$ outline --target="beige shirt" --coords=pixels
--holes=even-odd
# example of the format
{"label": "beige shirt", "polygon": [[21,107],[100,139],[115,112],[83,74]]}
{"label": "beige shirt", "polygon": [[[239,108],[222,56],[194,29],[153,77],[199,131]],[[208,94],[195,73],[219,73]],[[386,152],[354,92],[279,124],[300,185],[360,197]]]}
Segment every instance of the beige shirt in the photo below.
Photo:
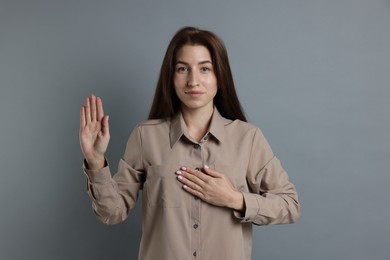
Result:
{"label": "beige shirt", "polygon": [[[138,125],[132,132],[129,138],[124,156],[119,163],[118,172],[112,177],[108,166],[100,170],[92,171],[84,168],[88,182],[88,193],[92,200],[94,212],[102,222],[109,225],[119,223],[126,219],[130,211],[136,204],[138,193],[142,190],[142,207],[143,233],[140,246],[139,260],[251,260],[252,238],[252,224],[260,225],[290,223],[295,222],[300,213],[300,209],[296,190],[259,129],[251,124],[237,120],[233,121],[223,118],[215,108],[209,130],[200,142],[194,141],[189,135],[181,113],[171,119],[159,120],[148,120]],[[201,168],[205,165],[227,175],[235,187],[243,193],[246,209],[243,215],[231,209],[210,205],[184,191],[182,185],[176,178],[175,172],[182,166]]]}

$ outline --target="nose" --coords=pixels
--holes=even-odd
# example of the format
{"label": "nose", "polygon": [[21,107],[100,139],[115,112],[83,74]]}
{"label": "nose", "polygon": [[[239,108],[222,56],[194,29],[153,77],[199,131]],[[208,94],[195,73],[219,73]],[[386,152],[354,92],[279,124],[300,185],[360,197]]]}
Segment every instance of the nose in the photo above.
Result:
{"label": "nose", "polygon": [[198,76],[196,72],[194,71],[196,70],[190,70],[188,74],[187,81],[187,86],[190,87],[194,87],[199,85],[198,78]]}

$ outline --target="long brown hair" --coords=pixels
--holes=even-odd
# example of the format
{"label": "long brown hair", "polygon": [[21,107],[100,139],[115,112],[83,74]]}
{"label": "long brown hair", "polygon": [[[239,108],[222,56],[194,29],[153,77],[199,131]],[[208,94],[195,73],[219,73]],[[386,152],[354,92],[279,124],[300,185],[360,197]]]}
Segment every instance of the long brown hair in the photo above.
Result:
{"label": "long brown hair", "polygon": [[160,119],[174,116],[180,108],[180,101],[175,92],[173,82],[174,71],[177,51],[185,45],[200,45],[206,47],[210,53],[217,82],[218,88],[216,96],[214,98],[214,103],[221,115],[226,118],[233,120],[238,119],[243,121],[247,121],[237,96],[229,63],[227,51],[222,41],[212,32],[192,27],[184,27],[177,32],[172,39],[169,44],[161,67],[154,98],[149,115],[148,119]]}

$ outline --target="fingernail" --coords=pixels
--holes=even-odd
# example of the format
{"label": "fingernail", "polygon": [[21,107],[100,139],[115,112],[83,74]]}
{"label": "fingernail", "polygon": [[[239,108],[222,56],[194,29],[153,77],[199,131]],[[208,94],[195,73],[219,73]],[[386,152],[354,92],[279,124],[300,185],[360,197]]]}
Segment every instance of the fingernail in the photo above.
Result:
{"label": "fingernail", "polygon": [[185,167],[181,167],[182,170],[186,171],[188,169]]}
{"label": "fingernail", "polygon": [[176,171],[176,175],[177,174],[179,175],[183,173],[180,171]]}
{"label": "fingernail", "polygon": [[177,178],[178,180],[182,180],[182,176],[178,175],[180,176],[177,176]]}
{"label": "fingernail", "polygon": [[204,165],[204,167],[205,169],[209,169],[209,166],[208,165]]}

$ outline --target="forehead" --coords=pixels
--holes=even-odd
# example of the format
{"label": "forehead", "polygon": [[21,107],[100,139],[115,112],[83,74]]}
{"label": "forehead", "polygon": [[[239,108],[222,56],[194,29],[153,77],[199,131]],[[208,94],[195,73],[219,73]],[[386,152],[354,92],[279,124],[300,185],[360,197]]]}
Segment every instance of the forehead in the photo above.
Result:
{"label": "forehead", "polygon": [[211,61],[211,57],[210,53],[206,47],[202,45],[184,45],[184,46],[180,48],[177,52],[176,57],[176,61],[192,62],[207,61]]}

